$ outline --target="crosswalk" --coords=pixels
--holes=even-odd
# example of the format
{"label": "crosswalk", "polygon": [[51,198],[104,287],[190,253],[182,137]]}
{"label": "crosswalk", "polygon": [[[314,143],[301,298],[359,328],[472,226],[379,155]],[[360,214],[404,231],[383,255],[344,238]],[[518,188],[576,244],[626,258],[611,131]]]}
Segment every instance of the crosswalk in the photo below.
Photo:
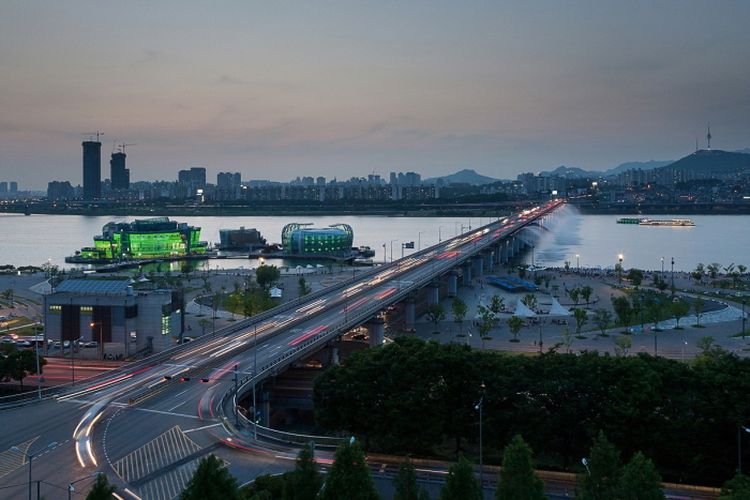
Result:
{"label": "crosswalk", "polygon": [[202,456],[210,450],[202,448],[188,437],[179,426],[175,426],[122,458],[113,464],[114,469],[122,479],[136,489],[141,497],[156,500],[170,500],[179,496],[189,481],[195,471]]}
{"label": "crosswalk", "polygon": [[15,445],[16,451],[12,447],[0,453],[0,478],[4,477],[17,469],[26,463],[25,458],[29,448],[40,437],[38,436],[19,444]]}

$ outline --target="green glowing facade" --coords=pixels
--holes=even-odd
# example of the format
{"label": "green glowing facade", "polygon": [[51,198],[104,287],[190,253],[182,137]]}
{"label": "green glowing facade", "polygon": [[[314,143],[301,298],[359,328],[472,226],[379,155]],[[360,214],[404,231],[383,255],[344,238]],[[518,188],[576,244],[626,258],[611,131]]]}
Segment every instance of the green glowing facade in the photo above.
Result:
{"label": "green glowing facade", "polygon": [[307,224],[292,223],[285,226],[282,231],[282,243],[285,252],[291,255],[323,255],[346,256],[352,253],[353,233],[351,226],[344,224],[339,224],[324,228],[312,228]]}
{"label": "green glowing facade", "polygon": [[84,247],[79,254],[80,259],[95,261],[114,261],[136,259],[168,258],[178,258],[184,256],[200,255],[206,253],[207,243],[200,241],[200,228],[173,221],[166,217],[158,217],[149,219],[137,220],[131,223],[119,223],[111,222],[104,225],[101,236],[94,236],[94,247]]}

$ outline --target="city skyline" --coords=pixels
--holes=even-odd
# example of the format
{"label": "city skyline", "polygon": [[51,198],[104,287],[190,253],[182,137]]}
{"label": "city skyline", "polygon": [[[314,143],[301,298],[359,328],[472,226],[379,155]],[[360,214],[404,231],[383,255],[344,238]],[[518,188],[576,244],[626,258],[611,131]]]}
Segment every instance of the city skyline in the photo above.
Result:
{"label": "city skyline", "polygon": [[742,63],[750,38],[743,21],[750,16],[750,5],[742,2],[690,2],[567,4],[564,10],[549,2],[459,5],[437,2],[400,5],[330,3],[324,7],[302,4],[269,5],[234,3],[222,10],[205,5],[176,3],[138,4],[123,10],[115,4],[85,2],[4,4],[0,18],[0,59],[4,68],[0,106],[0,178],[13,179],[30,189],[43,189],[49,178],[81,183],[81,143],[91,131],[104,130],[102,160],[105,165],[113,143],[136,143],[127,153],[133,180],[171,179],[181,169],[204,165],[210,173],[238,171],[246,178],[286,180],[305,175],[345,178],[374,172],[384,177],[391,171],[416,171],[429,178],[468,168],[494,178],[515,178],[520,172],[548,170],[564,164],[599,171],[626,161],[678,159],[691,151],[696,137],[703,143],[707,121],[712,121],[713,148],[731,150],[747,148],[746,129],[750,109],[749,68]]}

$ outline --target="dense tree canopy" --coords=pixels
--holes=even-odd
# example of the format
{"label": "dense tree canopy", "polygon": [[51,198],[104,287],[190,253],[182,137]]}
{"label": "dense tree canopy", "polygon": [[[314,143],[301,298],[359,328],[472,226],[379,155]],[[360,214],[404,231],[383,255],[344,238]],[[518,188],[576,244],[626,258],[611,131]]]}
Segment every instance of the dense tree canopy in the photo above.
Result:
{"label": "dense tree canopy", "polygon": [[750,413],[750,361],[711,348],[692,365],[646,355],[619,357],[587,353],[578,356],[552,352],[533,357],[475,351],[460,345],[441,345],[412,338],[402,338],[380,349],[363,351],[346,359],[342,365],[330,369],[317,379],[314,392],[317,422],[328,428],[350,432],[361,437],[370,450],[447,456],[444,450],[475,449],[479,426],[474,407],[481,394],[481,383],[485,382],[484,417],[486,456],[496,456],[515,433],[525,435],[532,448],[540,452],[540,465],[577,471],[599,429],[628,457],[639,451],[652,459],[667,480],[719,485],[734,474],[736,457],[725,450],[736,449],[736,428]]}

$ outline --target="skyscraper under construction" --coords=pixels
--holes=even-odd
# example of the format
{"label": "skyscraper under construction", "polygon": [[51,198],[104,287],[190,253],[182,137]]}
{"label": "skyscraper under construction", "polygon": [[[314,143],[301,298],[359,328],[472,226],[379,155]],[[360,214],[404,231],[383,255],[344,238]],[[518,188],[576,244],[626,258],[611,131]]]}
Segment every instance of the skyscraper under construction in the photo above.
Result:
{"label": "skyscraper under construction", "polygon": [[85,200],[93,200],[101,197],[101,144],[97,136],[97,141],[91,140],[82,142],[83,152],[83,196]]}

